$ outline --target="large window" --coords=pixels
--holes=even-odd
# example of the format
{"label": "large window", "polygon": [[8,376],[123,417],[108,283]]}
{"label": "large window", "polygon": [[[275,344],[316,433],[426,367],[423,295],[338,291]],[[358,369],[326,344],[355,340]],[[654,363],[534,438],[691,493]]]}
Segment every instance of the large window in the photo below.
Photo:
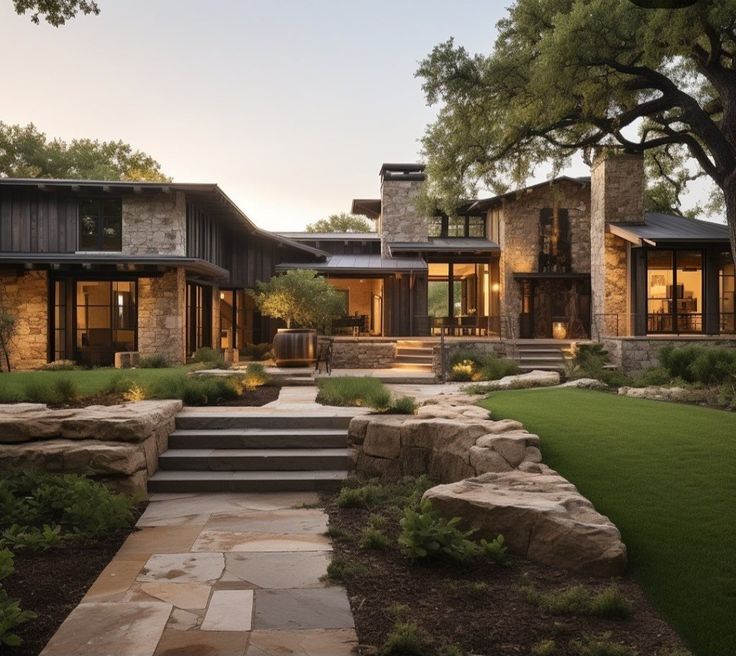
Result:
{"label": "large window", "polygon": [[201,347],[212,347],[212,288],[207,286],[189,282],[187,288],[186,328],[187,344],[187,352],[191,355]]}
{"label": "large window", "polygon": [[89,281],[76,281],[76,325],[75,346],[78,359],[84,364],[96,366],[112,364],[115,352],[136,350],[137,311],[136,306],[136,281]]}
{"label": "large window", "polygon": [[79,205],[79,251],[122,251],[122,201],[118,199],[81,199]]}
{"label": "large window", "polygon": [[702,251],[649,250],[647,254],[647,332],[652,333],[698,333],[703,331],[703,312],[702,308],[703,290],[703,282]]}
{"label": "large window", "polygon": [[566,273],[571,271],[571,236],[568,209],[554,207],[542,209],[540,213],[539,230],[539,241],[540,247],[538,257],[538,271],[546,273]]}
{"label": "large window", "polygon": [[484,216],[460,216],[448,217],[433,217],[429,219],[428,230],[429,237],[455,238],[486,238],[486,220]]}

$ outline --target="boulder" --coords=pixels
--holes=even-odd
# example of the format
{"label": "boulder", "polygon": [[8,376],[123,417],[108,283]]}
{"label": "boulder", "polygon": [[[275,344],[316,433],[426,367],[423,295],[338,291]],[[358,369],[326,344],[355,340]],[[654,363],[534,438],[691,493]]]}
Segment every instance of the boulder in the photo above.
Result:
{"label": "boulder", "polygon": [[489,473],[473,478],[431,488],[424,495],[439,512],[448,517],[460,517],[464,527],[476,529],[478,537],[493,538],[501,534],[511,552],[542,564],[565,568],[582,574],[608,577],[622,574],[626,565],[626,549],[616,528],[610,520],[597,512],[591,503],[581,495],[574,486],[561,476],[548,468],[531,463],[532,467],[540,467],[542,474],[517,470],[501,473]]}
{"label": "boulder", "polygon": [[502,455],[490,448],[486,448],[479,446],[474,446],[470,448],[470,464],[475,470],[475,474],[494,472],[510,471],[512,467]]}
{"label": "boulder", "polygon": [[609,385],[597,379],[591,378],[579,378],[581,379],[570,380],[558,386],[562,388],[577,388],[597,390],[607,390]]}
{"label": "boulder", "polygon": [[397,458],[400,453],[402,443],[401,438],[401,426],[407,421],[406,417],[386,416],[382,416],[374,419],[367,427],[365,437],[363,444],[363,449],[366,455],[383,458]]}
{"label": "boulder", "polygon": [[518,389],[537,387],[542,387],[559,385],[560,381],[560,373],[552,371],[533,370],[527,373],[509,376],[504,377],[498,380],[490,381],[483,383],[484,388],[491,390]]}
{"label": "boulder", "polygon": [[511,431],[523,430],[523,425],[518,421],[506,419],[490,422],[486,422],[488,433],[501,433]]}
{"label": "boulder", "polygon": [[361,416],[357,416],[351,419],[348,429],[348,436],[351,443],[360,445],[364,442],[368,425],[373,422],[376,418],[369,415],[367,416],[363,415]]}
{"label": "boulder", "polygon": [[440,404],[446,406],[468,406],[473,405],[483,398],[483,395],[475,394],[470,394],[463,392],[458,393],[442,394],[436,396],[430,397],[425,400],[423,405]]}
{"label": "boulder", "polygon": [[708,390],[701,390],[689,389],[678,387],[650,386],[639,388],[623,386],[618,389],[618,394],[634,398],[638,398],[661,401],[684,402],[698,402],[706,400],[708,394]]}

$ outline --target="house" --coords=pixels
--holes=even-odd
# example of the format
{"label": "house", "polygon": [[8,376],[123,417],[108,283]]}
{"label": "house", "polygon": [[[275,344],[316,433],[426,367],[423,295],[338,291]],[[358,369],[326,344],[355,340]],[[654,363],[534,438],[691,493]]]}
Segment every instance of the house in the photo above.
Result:
{"label": "house", "polygon": [[0,184],[0,307],[13,313],[18,327],[9,349],[12,367],[33,368],[55,360],[71,359],[89,366],[112,365],[116,352],[139,352],[142,357],[160,355],[173,362],[182,362],[202,346],[233,350],[252,342],[267,341],[273,332],[269,321],[259,316],[246,289],[271,276],[277,261],[313,259],[322,252],[257,228],[216,185],[31,179],[1,179]]}
{"label": "house", "polygon": [[422,216],[415,203],[425,178],[422,164],[384,164],[380,170],[380,198],[354,199],[351,210],[376,221],[376,233],[273,233],[257,228],[215,184],[0,179],[0,306],[15,314],[18,326],[10,350],[13,367],[28,368],[65,358],[91,365],[111,365],[117,352],[139,352],[141,356],[159,355],[180,363],[203,345],[232,354],[251,342],[269,341],[277,324],[258,315],[246,290],[280,272],[296,268],[315,269],[346,296],[347,314],[335,327],[372,345],[352,354],[352,366],[385,366],[393,361],[398,338],[430,339],[441,334],[499,349],[528,340],[604,340],[625,368],[644,367],[666,340],[732,342],[736,329],[734,269],[725,225],[644,212],[644,165],[640,156],[606,150],[595,159],[589,178],[561,177],[501,195],[466,202],[453,216]]}

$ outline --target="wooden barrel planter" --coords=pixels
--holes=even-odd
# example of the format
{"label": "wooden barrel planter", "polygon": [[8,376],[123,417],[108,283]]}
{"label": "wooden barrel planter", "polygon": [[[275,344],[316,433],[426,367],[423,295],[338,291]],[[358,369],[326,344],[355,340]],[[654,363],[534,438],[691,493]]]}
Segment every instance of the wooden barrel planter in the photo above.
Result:
{"label": "wooden barrel planter", "polygon": [[279,329],[273,339],[273,350],[277,367],[297,367],[310,366],[315,363],[317,355],[317,331],[309,329]]}

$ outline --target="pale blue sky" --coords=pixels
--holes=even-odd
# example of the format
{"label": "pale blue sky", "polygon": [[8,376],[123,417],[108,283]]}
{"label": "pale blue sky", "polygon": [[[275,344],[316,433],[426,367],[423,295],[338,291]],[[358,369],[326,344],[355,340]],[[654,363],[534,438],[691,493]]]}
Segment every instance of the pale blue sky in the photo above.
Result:
{"label": "pale blue sky", "polygon": [[[50,136],[122,139],[158,158],[164,171],[178,182],[217,182],[259,226],[274,230],[299,230],[309,222],[335,212],[349,210],[351,198],[378,196],[378,170],[382,162],[418,160],[421,137],[434,112],[425,106],[420,80],[413,78],[419,61],[438,43],[452,37],[471,51],[489,52],[495,37],[495,25],[508,2],[481,0],[259,0],[99,0],[102,15],[80,17],[59,28],[32,25],[28,17],[14,15],[10,0],[0,0],[0,60],[3,64],[0,120],[11,123],[33,122]],[[578,164],[569,173],[586,174],[586,169]]]}

